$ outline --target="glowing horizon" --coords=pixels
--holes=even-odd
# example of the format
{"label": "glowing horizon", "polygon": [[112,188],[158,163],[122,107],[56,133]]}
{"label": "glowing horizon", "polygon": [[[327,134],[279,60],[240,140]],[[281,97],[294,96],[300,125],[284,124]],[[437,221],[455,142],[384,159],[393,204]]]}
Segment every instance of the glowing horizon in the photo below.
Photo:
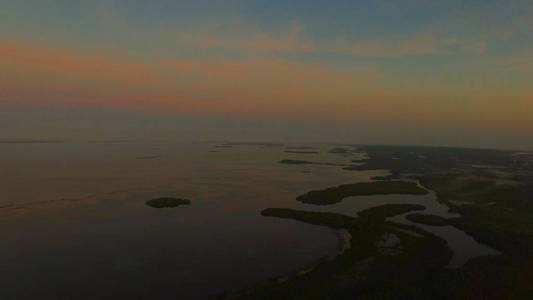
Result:
{"label": "glowing horizon", "polygon": [[[14,2],[0,4],[0,18],[6,21],[0,27],[0,108],[4,111],[0,139],[37,138],[153,137],[194,136],[201,138],[304,140],[331,140],[378,143],[403,143],[530,148],[533,124],[533,4],[525,0],[506,4],[495,1],[449,1],[445,3],[413,0],[399,4],[395,1],[364,2],[340,1],[335,6],[307,1],[286,3],[281,1],[214,1],[133,3],[129,1],[82,1],[76,4],[59,1],[47,2]],[[138,129],[144,125],[131,119],[149,118],[153,131]],[[300,133],[310,128],[325,128],[308,135]],[[256,123],[244,133],[241,125]],[[221,127],[211,132],[207,129],[214,123]]]}

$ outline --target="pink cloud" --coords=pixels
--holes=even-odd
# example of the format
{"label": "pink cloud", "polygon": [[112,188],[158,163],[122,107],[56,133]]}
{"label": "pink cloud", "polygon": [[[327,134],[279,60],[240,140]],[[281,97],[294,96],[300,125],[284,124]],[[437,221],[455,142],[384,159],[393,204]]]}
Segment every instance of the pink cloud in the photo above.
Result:
{"label": "pink cloud", "polygon": [[[530,93],[525,89],[521,95],[513,95],[508,92],[496,93],[493,88],[482,91],[453,89],[449,86],[426,88],[410,81],[400,81],[396,78],[384,75],[372,67],[354,67],[292,61],[264,56],[238,60],[223,59],[201,60],[162,60],[145,63],[98,54],[89,54],[63,48],[19,43],[11,40],[0,40],[0,67],[6,75],[0,81],[0,101],[22,103],[29,105],[86,105],[105,106],[163,114],[228,115],[251,117],[260,116],[277,117],[293,120],[299,119],[349,123],[355,120],[385,124],[436,124],[499,127],[533,126],[531,116],[525,111],[532,111]],[[490,96],[491,101],[485,101]]]}

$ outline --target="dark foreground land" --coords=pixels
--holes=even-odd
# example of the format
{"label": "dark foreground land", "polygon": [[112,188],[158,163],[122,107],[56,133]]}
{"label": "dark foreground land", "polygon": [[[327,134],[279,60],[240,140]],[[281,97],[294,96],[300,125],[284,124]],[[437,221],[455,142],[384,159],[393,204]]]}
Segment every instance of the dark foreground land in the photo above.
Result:
{"label": "dark foreground land", "polygon": [[384,221],[386,217],[419,208],[404,206],[389,205],[361,212],[359,219],[333,213],[311,212],[279,208],[266,209],[261,213],[265,216],[293,219],[307,223],[345,229],[350,233],[352,246],[334,259],[321,263],[310,272],[302,275],[295,275],[282,282],[277,281],[267,285],[262,285],[239,295],[243,298],[258,299],[351,299],[358,297],[365,299],[375,299],[424,298],[426,286],[418,286],[444,267],[450,260],[452,253],[445,241],[431,234],[413,227]]}
{"label": "dark foreground land", "polygon": [[[312,224],[344,229],[351,233],[351,247],[335,258],[321,263],[309,272],[274,281],[234,295],[242,298],[259,299],[533,299],[533,154],[520,152],[474,149],[418,147],[358,146],[359,151],[365,152],[370,158],[356,161],[344,170],[390,170],[391,175],[374,178],[374,182],[338,186],[301,195],[297,200],[310,204],[325,205],[336,203],[350,196],[398,193],[403,194],[423,194],[432,189],[440,201],[448,205],[451,211],[459,213],[460,217],[447,219],[436,216],[413,212],[422,208],[415,205],[385,205],[371,208],[359,213],[359,219],[333,213],[301,211],[281,208],[263,209],[262,216],[286,218]],[[459,269],[445,269],[452,254],[445,241],[420,229],[386,221],[385,217],[410,212],[406,217],[413,222],[433,226],[451,225],[466,232],[479,242],[499,250],[502,254],[472,259]],[[412,182],[400,180],[418,180],[425,189]]]}

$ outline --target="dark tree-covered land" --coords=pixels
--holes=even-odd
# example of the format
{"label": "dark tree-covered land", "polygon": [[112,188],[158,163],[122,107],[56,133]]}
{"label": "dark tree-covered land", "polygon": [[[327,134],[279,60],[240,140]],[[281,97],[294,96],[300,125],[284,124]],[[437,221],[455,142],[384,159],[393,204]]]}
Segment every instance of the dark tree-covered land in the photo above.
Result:
{"label": "dark tree-covered land", "polygon": [[[352,145],[368,155],[367,159],[353,161],[345,170],[390,170],[390,175],[374,177],[374,182],[343,185],[309,192],[296,198],[301,202],[317,205],[331,205],[351,196],[386,194],[424,194],[434,190],[438,199],[461,216],[447,219],[414,211],[424,209],[415,205],[386,205],[370,208],[359,213],[359,218],[324,212],[301,211],[281,208],[270,208],[262,211],[263,216],[291,219],[312,224],[347,230],[351,235],[351,247],[334,259],[320,263],[309,272],[264,284],[236,294],[222,295],[253,299],[533,299],[533,154],[514,151],[433,147],[366,146]],[[456,270],[445,268],[451,257],[451,251],[443,240],[418,228],[385,221],[387,217],[404,213],[412,222],[434,226],[453,226],[464,231],[479,242],[497,249],[502,254],[475,258]],[[386,250],[387,239],[398,242]],[[417,180],[424,188],[411,181]]]}

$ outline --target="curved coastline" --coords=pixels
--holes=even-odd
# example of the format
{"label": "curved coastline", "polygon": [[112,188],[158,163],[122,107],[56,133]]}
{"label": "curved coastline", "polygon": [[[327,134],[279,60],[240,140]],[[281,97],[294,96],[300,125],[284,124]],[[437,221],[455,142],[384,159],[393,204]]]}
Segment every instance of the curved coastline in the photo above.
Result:
{"label": "curved coastline", "polygon": [[[306,291],[310,289],[319,294],[328,293],[333,286],[342,287],[334,293],[345,295],[350,289],[365,283],[369,278],[360,276],[362,272],[366,272],[371,265],[380,268],[385,267],[388,272],[396,272],[403,273],[397,279],[410,281],[410,276],[419,277],[430,270],[441,268],[445,266],[451,258],[453,252],[446,246],[446,241],[426,231],[410,226],[386,221],[373,213],[364,213],[365,217],[356,218],[335,213],[306,211],[283,208],[267,208],[260,213],[264,216],[295,220],[314,225],[326,226],[335,230],[339,240],[338,255],[319,260],[300,271],[278,277],[240,292],[220,295],[220,298],[236,298],[252,299],[266,297],[273,297],[290,298],[296,295],[300,295],[298,291]],[[402,245],[393,253],[385,251],[377,241],[381,240],[388,233],[397,236]],[[371,281],[376,280],[380,282],[386,279],[383,274],[371,272]],[[412,271],[413,267],[405,264],[405,258],[414,259],[416,271]],[[359,247],[353,248],[352,238],[357,238]],[[417,266],[426,264],[430,266],[419,270]],[[359,274],[353,279],[352,272]]]}
{"label": "curved coastline", "polygon": [[266,287],[273,284],[281,284],[287,281],[292,277],[296,276],[297,277],[303,276],[312,272],[320,265],[325,262],[330,262],[336,259],[352,247],[352,242],[351,244],[352,237],[351,233],[346,228],[333,228],[329,228],[334,232],[338,239],[337,251],[334,255],[328,256],[323,256],[314,260],[309,264],[303,266],[297,269],[264,281],[250,288],[246,288],[240,291],[234,292],[224,292],[216,295],[216,299],[232,299],[244,297],[252,293],[258,286]]}

